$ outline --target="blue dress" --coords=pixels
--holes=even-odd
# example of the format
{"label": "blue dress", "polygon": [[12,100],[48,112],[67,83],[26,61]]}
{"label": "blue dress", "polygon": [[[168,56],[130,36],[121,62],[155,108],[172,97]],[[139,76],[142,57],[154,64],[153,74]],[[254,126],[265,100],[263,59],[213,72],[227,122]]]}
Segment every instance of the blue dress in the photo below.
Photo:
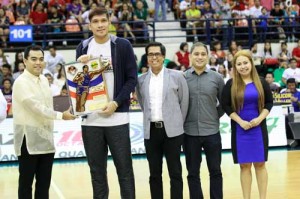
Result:
{"label": "blue dress", "polygon": [[[236,155],[237,163],[247,163],[260,162],[264,162],[266,157],[265,150],[266,145],[265,145],[263,133],[261,126],[259,125],[248,130],[244,130],[239,124],[236,124],[236,139],[235,137],[236,145],[236,151]],[[250,83],[246,85],[244,97],[244,102],[243,106],[241,110],[238,114],[242,119],[249,122],[253,119],[259,117],[258,98],[258,92],[256,88],[254,83]]]}
{"label": "blue dress", "polygon": [[[266,123],[266,119],[264,119],[259,126],[250,129],[246,131],[240,127],[240,125],[233,120],[231,120],[231,146],[234,163],[244,163],[263,162],[267,161],[268,157],[268,131]],[[244,103],[242,109],[238,114],[243,120],[250,121],[254,118],[258,117],[259,113],[258,102],[258,92],[254,83],[250,83],[246,85],[244,95]],[[235,112],[232,105],[232,100],[231,91],[233,80],[231,79],[227,81],[227,82],[223,90],[221,103],[224,110],[228,116]],[[273,104],[273,98],[271,90],[269,84],[262,78],[260,78],[263,89],[264,95],[264,108],[270,112],[272,108]]]}

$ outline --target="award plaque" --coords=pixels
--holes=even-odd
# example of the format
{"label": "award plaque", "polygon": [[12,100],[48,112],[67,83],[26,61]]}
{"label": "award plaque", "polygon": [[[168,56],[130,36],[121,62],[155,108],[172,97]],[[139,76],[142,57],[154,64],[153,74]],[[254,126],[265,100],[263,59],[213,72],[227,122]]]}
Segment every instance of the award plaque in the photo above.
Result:
{"label": "award plaque", "polygon": [[110,60],[107,60],[100,57],[91,59],[85,64],[79,62],[75,62],[69,63],[64,66],[67,82],[67,87],[69,94],[70,100],[73,110],[74,115],[85,115],[97,111],[101,110],[109,101],[107,89],[105,82],[105,79],[102,73],[111,65]]}

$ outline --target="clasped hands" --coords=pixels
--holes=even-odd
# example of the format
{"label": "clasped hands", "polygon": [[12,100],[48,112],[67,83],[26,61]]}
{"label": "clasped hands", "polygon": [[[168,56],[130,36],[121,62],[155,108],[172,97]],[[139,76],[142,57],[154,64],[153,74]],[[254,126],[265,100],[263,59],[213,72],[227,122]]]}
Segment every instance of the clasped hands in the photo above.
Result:
{"label": "clasped hands", "polygon": [[250,122],[243,120],[238,124],[245,130],[248,130],[259,125],[261,122],[262,121],[258,118],[256,118],[252,119]]}

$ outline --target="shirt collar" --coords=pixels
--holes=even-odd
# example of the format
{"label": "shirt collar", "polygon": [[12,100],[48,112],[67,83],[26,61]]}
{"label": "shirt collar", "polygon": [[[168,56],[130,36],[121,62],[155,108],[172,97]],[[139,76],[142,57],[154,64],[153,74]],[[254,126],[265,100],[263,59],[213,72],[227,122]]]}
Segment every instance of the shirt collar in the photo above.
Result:
{"label": "shirt collar", "polygon": [[[191,74],[196,73],[194,67],[191,67],[190,72],[193,73]],[[207,66],[204,71],[206,73],[208,73],[210,70]]]}
{"label": "shirt collar", "polygon": [[164,67],[162,67],[162,69],[157,75],[152,72],[151,67],[149,69],[151,70],[149,70],[152,78],[153,77],[163,77],[164,69]]}
{"label": "shirt collar", "polygon": [[28,71],[26,68],[23,73],[23,74],[29,78],[36,83],[38,83],[40,80],[40,78],[41,74],[40,76],[36,76],[32,74],[29,72]]}

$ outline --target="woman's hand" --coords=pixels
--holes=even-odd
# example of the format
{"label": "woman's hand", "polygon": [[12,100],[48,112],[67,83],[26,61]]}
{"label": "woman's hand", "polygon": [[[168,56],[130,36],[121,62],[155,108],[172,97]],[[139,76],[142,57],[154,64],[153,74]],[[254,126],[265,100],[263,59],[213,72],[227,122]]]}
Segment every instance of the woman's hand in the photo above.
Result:
{"label": "woman's hand", "polygon": [[238,124],[245,130],[250,130],[248,129],[252,128],[252,126],[250,122],[243,120]]}
{"label": "woman's hand", "polygon": [[260,124],[262,120],[261,119],[257,117],[257,118],[252,119],[250,122],[250,123],[252,127],[256,127],[256,126],[260,125]]}

